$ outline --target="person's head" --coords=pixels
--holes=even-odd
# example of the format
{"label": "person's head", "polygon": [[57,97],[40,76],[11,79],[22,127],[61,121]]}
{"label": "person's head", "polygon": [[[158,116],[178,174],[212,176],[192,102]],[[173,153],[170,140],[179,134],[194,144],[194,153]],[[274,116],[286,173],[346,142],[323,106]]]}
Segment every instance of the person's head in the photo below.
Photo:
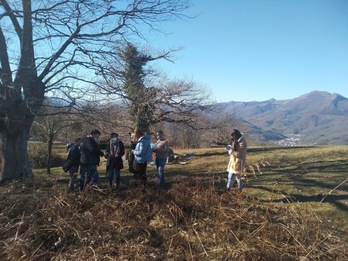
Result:
{"label": "person's head", "polygon": [[116,142],[118,139],[118,134],[113,132],[110,134],[110,138],[111,142]]}
{"label": "person's head", "polygon": [[135,141],[138,140],[142,135],[143,137],[143,134],[141,130],[137,128],[135,128],[134,131],[134,139]]}
{"label": "person's head", "polygon": [[235,128],[231,134],[232,140],[234,141],[238,141],[238,140],[242,135],[240,131],[236,129]]}
{"label": "person's head", "polygon": [[76,146],[79,146],[82,141],[82,138],[76,138],[74,142],[75,147]]}
{"label": "person's head", "polygon": [[157,140],[158,140],[162,139],[164,135],[163,131],[159,130],[161,131],[157,131],[156,136]]}
{"label": "person's head", "polygon": [[92,130],[90,134],[90,137],[96,140],[98,140],[98,139],[101,134],[99,130],[95,129],[96,130]]}

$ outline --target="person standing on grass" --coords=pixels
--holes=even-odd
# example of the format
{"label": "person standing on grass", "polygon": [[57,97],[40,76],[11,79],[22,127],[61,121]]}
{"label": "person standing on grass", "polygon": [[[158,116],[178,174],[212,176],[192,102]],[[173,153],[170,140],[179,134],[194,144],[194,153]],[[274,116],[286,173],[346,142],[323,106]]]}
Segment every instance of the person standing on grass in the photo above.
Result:
{"label": "person standing on grass", "polygon": [[146,169],[147,171],[147,165],[152,159],[152,149],[150,143],[151,134],[140,132],[141,137],[137,140],[137,141],[135,149],[133,151],[134,156],[135,160],[134,162],[135,166],[134,165],[135,172],[138,176],[142,182],[145,187],[147,183]]}
{"label": "person standing on grass", "polygon": [[153,151],[156,155],[155,161],[157,170],[158,172],[158,187],[160,188],[164,183],[164,169],[167,162],[167,158],[170,150],[169,145],[169,143],[164,137],[163,131],[158,131],[156,135],[157,140],[156,145]]}
{"label": "person standing on grass", "polygon": [[82,140],[81,138],[77,138],[73,144],[70,147],[68,151],[68,155],[67,160],[70,162],[71,166],[68,171],[70,179],[69,178],[68,192],[70,193],[74,192],[76,179],[77,179],[77,174],[79,169],[80,161],[80,149],[79,147]]}
{"label": "person standing on grass", "polygon": [[104,155],[99,146],[98,141],[99,137],[101,134],[99,130],[96,129],[91,131],[90,135],[81,143],[80,148],[81,153],[80,168],[80,191],[84,190],[85,186],[89,184],[93,185],[97,185],[99,181],[99,175],[97,167],[100,163],[100,157]]}
{"label": "person standing on grass", "polygon": [[134,154],[133,152],[136,146],[138,140],[141,136],[140,132],[136,127],[133,132],[133,133],[130,134],[131,141],[130,142],[130,149],[127,154],[128,158],[128,169],[130,173],[134,173],[133,174],[134,179],[139,180],[140,180],[140,177],[138,173],[135,168],[135,159]]}
{"label": "person standing on grass", "polygon": [[123,161],[122,157],[125,153],[125,148],[123,143],[119,138],[117,133],[111,133],[110,136],[110,140],[106,147],[105,159],[106,158],[107,159],[107,163],[106,163],[109,181],[109,186],[110,190],[112,190],[113,180],[115,176],[116,182],[116,190],[118,190],[120,186],[120,173],[122,168],[123,170]]}
{"label": "person standing on grass", "polygon": [[235,128],[231,134],[232,140],[232,144],[227,146],[226,150],[229,152],[230,158],[227,170],[228,171],[228,175],[227,190],[229,191],[235,180],[236,180],[238,184],[238,188],[242,191],[244,187],[245,183],[244,176],[243,177],[246,160],[247,146],[246,140],[243,134]]}

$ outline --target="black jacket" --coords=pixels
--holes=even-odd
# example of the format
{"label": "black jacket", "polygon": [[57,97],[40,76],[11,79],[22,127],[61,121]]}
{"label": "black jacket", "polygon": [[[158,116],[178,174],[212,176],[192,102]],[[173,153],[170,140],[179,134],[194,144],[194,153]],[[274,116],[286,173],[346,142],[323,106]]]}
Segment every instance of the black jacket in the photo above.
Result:
{"label": "black jacket", "polygon": [[103,156],[104,154],[100,149],[99,145],[93,138],[89,137],[81,143],[80,147],[81,155],[81,165],[99,165],[100,161],[100,156]]}
{"label": "black jacket", "polygon": [[69,152],[66,160],[70,162],[72,166],[77,166],[77,168],[80,164],[80,150],[78,146],[73,145],[69,148]]}

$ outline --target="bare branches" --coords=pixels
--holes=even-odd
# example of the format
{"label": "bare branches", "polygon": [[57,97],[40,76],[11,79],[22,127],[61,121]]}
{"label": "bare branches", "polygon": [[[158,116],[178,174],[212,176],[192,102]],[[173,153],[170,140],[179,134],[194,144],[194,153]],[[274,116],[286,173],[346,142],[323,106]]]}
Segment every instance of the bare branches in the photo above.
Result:
{"label": "bare branches", "polygon": [[23,39],[21,39],[22,35],[22,28],[20,26],[16,16],[16,11],[15,13],[9,5],[7,0],[1,0],[1,3],[6,12],[4,15],[9,17],[12,23],[20,41]]}

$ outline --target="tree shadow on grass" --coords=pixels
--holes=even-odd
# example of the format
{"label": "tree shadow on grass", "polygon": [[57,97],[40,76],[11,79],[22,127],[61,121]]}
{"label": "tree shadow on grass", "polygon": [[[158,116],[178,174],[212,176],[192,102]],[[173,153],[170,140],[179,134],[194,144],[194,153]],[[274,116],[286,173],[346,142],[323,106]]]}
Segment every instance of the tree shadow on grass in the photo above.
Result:
{"label": "tree shadow on grass", "polygon": [[348,200],[348,194],[339,195],[335,195],[329,194],[325,195],[321,193],[316,195],[291,194],[286,193],[288,192],[276,190],[265,186],[261,186],[257,185],[258,186],[250,186],[251,188],[255,188],[266,191],[270,193],[274,193],[284,195],[284,197],[279,199],[274,199],[270,200],[266,199],[261,199],[261,201],[266,202],[279,202],[283,203],[306,202],[315,202],[320,203],[318,202],[329,203],[334,204],[337,208],[344,211],[348,211],[348,206],[341,201]]}

